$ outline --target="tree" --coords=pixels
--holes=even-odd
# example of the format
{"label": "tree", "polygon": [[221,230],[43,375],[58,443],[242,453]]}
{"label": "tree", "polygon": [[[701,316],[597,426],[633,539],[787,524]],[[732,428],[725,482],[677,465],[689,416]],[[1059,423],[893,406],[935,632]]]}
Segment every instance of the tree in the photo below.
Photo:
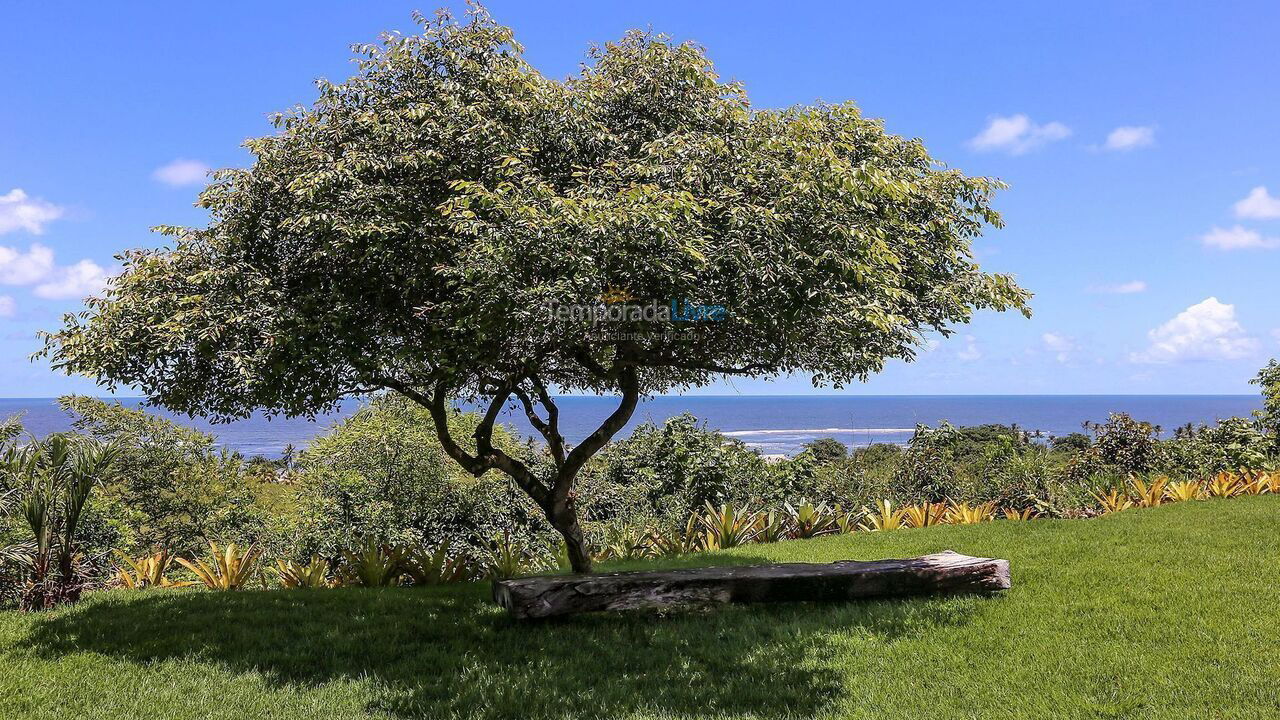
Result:
{"label": "tree", "polygon": [[239,537],[260,523],[261,510],[254,507],[253,487],[240,458],[218,451],[214,436],[179,424],[169,419],[91,397],[71,395],[58,398],[59,407],[73,415],[73,429],[116,447],[115,459],[102,478],[102,495],[119,509],[118,519],[128,530],[129,544],[137,552],[152,553],[162,551],[174,554],[197,552],[211,540],[222,541],[228,535]]}
{"label": "tree", "polygon": [[1259,425],[1270,435],[1274,451],[1280,454],[1280,363],[1275,359],[1271,359],[1250,382],[1260,387],[1263,398],[1263,409],[1255,412]]}
{"label": "tree", "polygon": [[827,437],[813,440],[805,443],[804,450],[812,455],[818,464],[823,465],[845,459],[848,455],[848,447],[834,438]]}
{"label": "tree", "polygon": [[[219,171],[198,201],[211,215],[205,228],[162,227],[173,247],[130,251],[108,292],[47,337],[44,352],[57,368],[136,388],[169,409],[224,420],[255,410],[312,416],[349,395],[389,389],[429,408],[446,454],[475,476],[496,469],[512,477],[563,535],[575,570],[591,567],[574,507],[574,480],[582,466],[626,424],[643,394],[708,384],[717,377],[811,374],[814,384],[839,386],[864,379],[893,358],[911,360],[929,330],[945,334],[980,308],[1027,310],[1029,295],[1006,276],[984,274],[971,258],[971,240],[1001,219],[989,204],[999,182],[939,167],[919,141],[895,137],[850,104],[753,111],[740,84],[720,82],[700,48],[639,31],[594,51],[580,74],[559,82],[528,66],[512,33],[475,6],[460,23],[442,11],[413,36],[385,35],[380,45],[359,46],[359,73],[342,85],[320,80],[315,104],[275,116],[278,133],[246,142],[256,158],[251,168]],[[508,402],[522,409],[545,440],[553,471],[541,474],[493,444],[493,425]],[[594,431],[573,445],[561,432],[553,392],[617,394],[619,405]],[[479,403],[484,410],[470,451],[450,434],[448,419],[457,401]]]}

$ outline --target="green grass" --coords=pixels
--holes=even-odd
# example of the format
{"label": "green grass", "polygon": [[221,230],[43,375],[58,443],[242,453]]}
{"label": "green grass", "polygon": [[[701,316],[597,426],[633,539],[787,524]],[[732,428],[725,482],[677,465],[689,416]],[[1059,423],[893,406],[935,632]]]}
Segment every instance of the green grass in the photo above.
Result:
{"label": "green grass", "polygon": [[437,589],[281,591],[216,594],[197,590],[99,593],[74,607],[43,615],[0,614],[0,718],[317,718],[376,717],[572,718],[815,717],[866,718],[1280,718],[1280,498],[1266,496],[1130,511],[1090,521],[1005,522],[794,541],[687,559],[680,563],[838,560],[908,556],[945,549],[1010,559],[1015,587],[1004,595],[830,605],[745,606],[667,615],[591,616],[539,624],[515,624],[487,602],[487,587],[480,585]]}

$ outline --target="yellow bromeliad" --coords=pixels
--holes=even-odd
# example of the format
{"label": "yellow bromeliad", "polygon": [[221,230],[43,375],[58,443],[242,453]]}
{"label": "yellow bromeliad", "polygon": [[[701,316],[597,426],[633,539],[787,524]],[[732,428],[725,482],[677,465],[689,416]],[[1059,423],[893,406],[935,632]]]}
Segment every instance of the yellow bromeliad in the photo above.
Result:
{"label": "yellow bromeliad", "polygon": [[198,559],[177,558],[176,561],[193,572],[208,588],[216,590],[242,590],[253,576],[263,552],[252,545],[242,549],[234,543],[229,543],[220,549],[216,543],[210,542],[211,564]]}
{"label": "yellow bromeliad", "polygon": [[301,588],[321,588],[329,586],[329,561],[314,555],[306,565],[292,560],[277,560],[275,569],[277,576],[284,587],[292,589]]}
{"label": "yellow bromeliad", "polygon": [[188,581],[175,582],[168,579],[165,574],[170,565],[171,559],[166,551],[162,551],[149,556],[142,556],[134,559],[117,550],[120,557],[127,566],[119,568],[116,577],[127,589],[142,589],[152,587],[186,587],[196,584]]}
{"label": "yellow bromeliad", "polygon": [[877,531],[899,529],[904,527],[904,514],[902,510],[894,510],[889,500],[881,500],[874,511],[864,507],[865,520],[857,526],[861,529],[868,531]]}
{"label": "yellow bromeliad", "polygon": [[1170,480],[1165,476],[1157,476],[1148,481],[1131,476],[1129,482],[1131,494],[1136,505],[1142,507],[1155,507],[1161,505],[1166,500],[1165,491]]}
{"label": "yellow bromeliad", "polygon": [[717,507],[706,501],[705,511],[700,520],[705,531],[706,543],[709,549],[728,549],[749,543],[756,539],[759,532],[756,514],[732,504],[723,504]]}
{"label": "yellow bromeliad", "polygon": [[1244,492],[1242,479],[1233,473],[1223,471],[1218,473],[1206,483],[1205,488],[1209,496],[1217,498],[1228,498],[1236,496]]}
{"label": "yellow bromeliad", "polygon": [[1243,494],[1263,494],[1268,492],[1272,492],[1272,487],[1273,481],[1268,472],[1261,470],[1250,470],[1242,468],[1239,472],[1240,481]]}
{"label": "yellow bromeliad", "polygon": [[908,527],[919,528],[942,524],[946,521],[947,506],[943,501],[933,503],[925,503],[909,506],[903,509],[904,518]]}
{"label": "yellow bromeliad", "polygon": [[1038,517],[1038,512],[1033,508],[1030,507],[1022,509],[1006,508],[1003,511],[1004,518],[1008,520],[1021,521],[1027,521]]}
{"label": "yellow bromeliad", "polygon": [[1092,495],[1099,504],[1104,514],[1125,510],[1134,507],[1133,501],[1128,496],[1117,488],[1111,488],[1108,493],[1104,494],[1097,492],[1093,492]]}
{"label": "yellow bromeliad", "polygon": [[1204,487],[1199,481],[1179,481],[1170,483],[1165,490],[1165,495],[1168,500],[1176,502],[1202,499],[1206,493]]}
{"label": "yellow bromeliad", "polygon": [[974,505],[967,503],[952,503],[946,510],[946,521],[952,524],[962,525],[967,524],[977,524],[995,519],[995,502],[988,502]]}

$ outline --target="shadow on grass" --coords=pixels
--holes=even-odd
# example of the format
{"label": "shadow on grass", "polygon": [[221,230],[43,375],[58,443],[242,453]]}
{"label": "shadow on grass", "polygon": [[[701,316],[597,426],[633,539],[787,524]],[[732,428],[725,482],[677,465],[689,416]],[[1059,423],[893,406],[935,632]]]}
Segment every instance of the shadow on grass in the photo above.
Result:
{"label": "shadow on grass", "polygon": [[217,663],[235,672],[256,671],[275,684],[314,688],[332,680],[371,680],[367,709],[403,717],[550,718],[585,716],[615,717],[638,711],[672,715],[745,714],[763,718],[806,717],[830,708],[843,692],[841,676],[822,659],[834,650],[834,637],[850,633],[887,641],[965,622],[979,600],[963,598],[829,605],[798,604],[726,607],[669,614],[599,615],[528,624],[514,622],[489,602],[487,583],[430,589],[355,589],[241,592],[159,591],[108,594],[36,624],[25,644],[48,658],[85,650],[138,663],[181,659]]}

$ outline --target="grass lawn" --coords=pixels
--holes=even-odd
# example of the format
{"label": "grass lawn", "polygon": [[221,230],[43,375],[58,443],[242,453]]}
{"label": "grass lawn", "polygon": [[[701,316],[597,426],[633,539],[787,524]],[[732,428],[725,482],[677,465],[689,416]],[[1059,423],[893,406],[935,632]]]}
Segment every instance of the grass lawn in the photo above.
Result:
{"label": "grass lawn", "polygon": [[569,718],[818,717],[861,718],[1280,718],[1280,497],[1264,496],[1131,511],[1090,521],[1001,522],[794,541],[686,559],[677,564],[864,559],[915,555],[944,549],[1011,560],[1014,588],[1005,595],[848,604],[736,607],[668,615],[592,616],[535,624],[516,624],[487,602],[488,585],[422,589],[242,592],[164,591],[99,593],[73,608],[42,615],[0,612],[0,718],[330,718],[365,717]]}

